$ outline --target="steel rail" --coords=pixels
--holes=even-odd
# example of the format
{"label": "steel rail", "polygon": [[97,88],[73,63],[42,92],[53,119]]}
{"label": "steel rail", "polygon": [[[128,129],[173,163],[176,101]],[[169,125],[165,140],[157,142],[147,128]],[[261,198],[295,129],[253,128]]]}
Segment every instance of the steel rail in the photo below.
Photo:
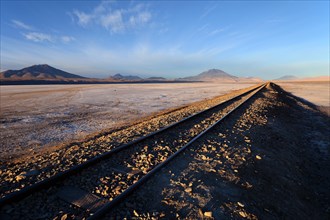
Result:
{"label": "steel rail", "polygon": [[0,199],[0,207],[10,203],[18,201],[32,194],[33,193],[45,188],[52,186],[54,183],[66,178],[76,173],[97,163],[109,157],[114,154],[132,146],[133,145],[143,141],[157,134],[159,134],[192,118],[202,114],[218,107],[256,90],[258,91],[266,85],[262,84],[251,89],[243,93],[233,97],[207,109],[203,110],[185,118],[179,121],[164,127],[158,130],[125,144],[119,146],[109,151],[88,160],[84,162],[66,170],[58,173],[48,178],[23,188],[18,191],[13,192],[6,195]]}
{"label": "steel rail", "polygon": [[263,84],[262,86],[258,87],[254,93],[249,97],[222,117],[212,125],[206,129],[196,136],[185,145],[169,157],[166,160],[159,164],[150,171],[144,176],[135,183],[129,187],[123,192],[119,195],[115,197],[112,201],[106,204],[101,208],[89,217],[87,220],[93,220],[98,219],[105,215],[110,210],[117,205],[124,199],[142,185],[149,179],[156,174],[159,170],[165,166],[188,147],[197,140],[204,135],[218,124],[221,122],[233,112],[245,103],[267,85],[268,84]]}

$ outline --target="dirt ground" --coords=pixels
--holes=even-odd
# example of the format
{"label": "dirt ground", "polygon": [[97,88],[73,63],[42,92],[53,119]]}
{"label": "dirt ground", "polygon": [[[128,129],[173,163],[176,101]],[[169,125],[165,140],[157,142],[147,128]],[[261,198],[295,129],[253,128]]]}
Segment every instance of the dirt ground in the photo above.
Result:
{"label": "dirt ground", "polygon": [[238,84],[187,83],[182,83],[178,84],[122,84],[100,85],[48,85],[14,86],[0,86],[0,155],[18,155],[40,148],[52,146],[66,142],[83,139],[85,136],[105,130],[114,128],[119,124],[125,123],[162,110],[177,107],[200,100],[207,99],[239,89],[248,87],[255,84],[242,83]]}
{"label": "dirt ground", "polygon": [[[330,219],[330,162],[329,158],[330,146],[330,119],[328,115],[320,111],[318,106],[284,91],[274,84],[249,101],[249,105],[240,109],[188,149],[143,186],[107,215],[106,219],[148,219],[152,217],[170,219],[322,219]],[[50,159],[42,161],[39,156],[35,158],[39,161],[51,163],[64,155],[72,154],[72,159],[64,159],[71,163],[77,156],[77,149],[73,146],[56,155],[49,154]],[[23,169],[32,170],[31,166],[20,163],[15,165],[15,171],[9,170],[14,173],[10,178],[15,178]],[[103,145],[97,142],[82,143],[82,147],[94,146]],[[109,137],[99,137],[103,140]]]}
{"label": "dirt ground", "polygon": [[144,218],[187,219],[330,219],[330,162],[329,158],[330,142],[330,121],[329,117],[307,102],[302,102],[300,98],[293,96],[275,85],[270,87],[250,101],[251,105],[245,109],[241,109],[210,132],[173,161],[158,174],[150,180],[116,209],[107,215],[105,219],[118,218],[139,219]]}

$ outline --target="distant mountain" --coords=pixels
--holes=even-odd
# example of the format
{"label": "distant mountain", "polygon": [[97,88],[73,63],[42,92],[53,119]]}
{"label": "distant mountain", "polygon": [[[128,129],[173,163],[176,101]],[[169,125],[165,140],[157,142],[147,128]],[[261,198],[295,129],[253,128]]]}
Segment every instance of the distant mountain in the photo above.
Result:
{"label": "distant mountain", "polygon": [[281,77],[274,80],[298,80],[299,78],[293,75],[285,75]]}
{"label": "distant mountain", "polygon": [[0,73],[0,79],[17,80],[56,80],[77,79],[87,79],[87,78],[77,75],[73,74],[57,69],[46,64],[41,64],[43,65],[35,65],[19,70],[10,70],[4,71]]}
{"label": "distant mountain", "polygon": [[166,78],[162,77],[150,77],[146,79],[149,80],[156,80],[161,81],[162,80],[166,80]]}
{"label": "distant mountain", "polygon": [[280,81],[287,81],[304,82],[324,82],[328,81],[329,82],[330,80],[330,76],[322,76],[308,77],[300,78],[295,76],[289,75],[281,77],[275,80]]}
{"label": "distant mountain", "polygon": [[314,77],[310,77],[298,78],[298,77],[294,79],[288,80],[278,80],[281,81],[285,81],[300,82],[327,82],[325,81],[330,82],[330,76],[318,76]]}
{"label": "distant mountain", "polygon": [[239,77],[233,76],[221,70],[217,69],[210,69],[210,70],[203,72],[198,75],[198,77],[205,78],[230,78],[235,79]]}
{"label": "distant mountain", "polygon": [[190,81],[219,81],[230,82],[234,82],[238,81],[238,77],[231,75],[221,70],[217,69],[211,69],[207,71],[201,73],[196,76],[181,78],[181,80]]}
{"label": "distant mountain", "polygon": [[127,80],[131,81],[138,80],[142,80],[142,78],[138,76],[131,76],[133,75],[124,76],[120,74],[115,74],[115,75],[110,77],[110,79],[117,80],[125,80],[123,81]]}
{"label": "distant mountain", "polygon": [[239,81],[242,82],[256,82],[260,83],[264,81],[265,80],[260,79],[262,78],[252,77],[242,77],[244,78],[239,78]]}

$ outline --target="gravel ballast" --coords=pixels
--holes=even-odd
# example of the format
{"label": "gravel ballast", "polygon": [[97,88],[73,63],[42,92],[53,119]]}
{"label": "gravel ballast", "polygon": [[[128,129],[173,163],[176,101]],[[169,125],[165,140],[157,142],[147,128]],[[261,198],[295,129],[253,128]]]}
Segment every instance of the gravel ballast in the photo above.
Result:
{"label": "gravel ballast", "polygon": [[158,174],[133,194],[123,203],[105,217],[107,218],[126,218],[130,219],[153,218],[160,218],[171,219],[176,218],[199,219],[329,219],[329,191],[330,187],[329,138],[330,129],[329,122],[329,117],[319,111],[315,107],[303,102],[298,98],[284,91],[279,87],[273,84],[250,101],[251,105],[241,109],[194,144],[182,155],[174,160]]}
{"label": "gravel ballast", "polygon": [[[330,122],[329,117],[321,112],[314,106],[284,91],[275,84],[270,84],[225,120],[207,133],[126,199],[107,214],[106,219],[157,219],[162,218],[169,219],[180,218],[195,219],[326,219],[330,218],[329,195],[330,181],[329,144]],[[88,216],[85,210],[64,202],[56,196],[60,186],[74,186],[110,201],[138,180],[155,166],[160,163],[208,125],[213,123],[231,107],[226,105],[222,111],[209,113],[207,120],[200,118],[195,120],[195,124],[187,122],[179,129],[162,134],[122,152],[115,158],[100,163],[47,189],[28,197],[17,204],[4,206],[0,212],[17,218],[70,219],[82,219]],[[177,120],[176,113],[193,109],[199,111],[215,104],[210,100],[155,116],[149,119],[107,134],[101,134],[84,142],[76,143],[57,149],[62,150],[68,147],[70,157],[66,158],[66,154],[58,155],[58,160],[49,171],[40,173],[40,169],[18,169],[19,174],[14,177],[13,183],[28,184],[40,178],[41,179],[81,162],[86,152],[86,159],[101,153],[107,145],[95,145],[105,140],[104,136],[125,133],[127,129],[140,132],[139,127],[152,130],[169,124],[167,120]],[[57,165],[61,163],[61,156],[71,161],[63,167]],[[93,146],[100,150],[93,155]],[[73,161],[75,154],[80,155],[77,161]],[[140,137],[139,135],[127,136],[132,139]],[[164,124],[159,123],[160,119],[164,119]],[[39,154],[46,159],[48,155]],[[218,103],[224,100],[219,97]],[[156,122],[154,127],[151,121]],[[78,147],[72,150],[73,145]]]}
{"label": "gravel ballast", "polygon": [[13,160],[11,159],[1,161],[0,168],[0,185],[1,183],[0,195],[3,196],[8,193],[12,192],[54,175],[86,161],[101,154],[109,151],[123,144],[127,143],[185,118],[210,107],[214,106],[239,94],[246,92],[254,86],[225,95],[208,100],[196,103],[176,109],[172,109],[140,120],[114,130],[99,134],[85,141],[72,143],[56,148],[50,149]]}

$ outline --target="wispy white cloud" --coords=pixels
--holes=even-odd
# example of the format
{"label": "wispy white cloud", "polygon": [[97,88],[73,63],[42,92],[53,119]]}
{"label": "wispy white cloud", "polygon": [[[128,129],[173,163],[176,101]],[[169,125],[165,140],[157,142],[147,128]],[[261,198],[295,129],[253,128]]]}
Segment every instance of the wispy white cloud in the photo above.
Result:
{"label": "wispy white cloud", "polygon": [[103,15],[99,18],[102,26],[114,33],[116,33],[124,31],[125,27],[124,20],[123,22],[122,12],[119,10],[114,11],[114,12]]}
{"label": "wispy white cloud", "polygon": [[27,40],[40,43],[40,42],[44,42],[57,43],[55,42],[69,43],[75,40],[75,38],[74,37],[65,35],[61,36],[52,35],[40,32],[29,32],[27,33],[23,33],[23,35]]}
{"label": "wispy white cloud", "polygon": [[124,33],[125,31],[134,30],[142,27],[151,22],[152,17],[152,13],[148,9],[148,7],[144,4],[132,5],[128,8],[117,8],[112,5],[111,2],[102,2],[89,12],[85,12],[77,10],[74,10],[70,15],[74,17],[77,24],[85,28],[91,25],[99,25],[112,33]]}
{"label": "wispy white cloud", "polygon": [[23,34],[27,40],[30,40],[36,42],[46,42],[44,41],[52,42],[54,41],[53,37],[50,35],[38,32],[31,32]]}
{"label": "wispy white cloud", "polygon": [[144,12],[142,12],[135,15],[130,16],[129,21],[129,23],[133,26],[135,26],[147,23],[151,18],[151,13],[146,11]]}
{"label": "wispy white cloud", "polygon": [[158,30],[158,34],[162,34],[160,35],[167,33],[170,29],[166,27],[165,28],[161,28]]}
{"label": "wispy white cloud", "polygon": [[35,42],[49,42],[54,43],[58,42],[67,43],[74,41],[76,39],[72,36],[64,35],[61,36],[60,34],[55,35],[46,33],[42,31],[38,31],[38,29],[23,22],[18,20],[12,19],[14,20],[11,20],[13,26],[17,28],[22,29],[21,32],[23,32],[22,34],[26,40],[32,41]]}
{"label": "wispy white cloud", "polygon": [[79,10],[74,10],[73,13],[77,18],[77,20],[78,24],[84,27],[85,27],[92,21],[93,17],[92,15],[82,12],[78,11]]}
{"label": "wispy white cloud", "polygon": [[202,32],[206,30],[207,30],[207,29],[209,26],[209,24],[204,24],[204,25],[198,28],[197,31],[198,32]]}
{"label": "wispy white cloud", "polygon": [[210,34],[207,35],[211,36],[215,35],[221,32],[225,31],[225,29],[223,28],[219,28],[221,29],[216,29],[208,33]]}
{"label": "wispy white cloud", "polygon": [[13,20],[11,21],[14,26],[21,29],[29,30],[33,30],[33,27],[22,22],[18,20]]}
{"label": "wispy white cloud", "polygon": [[67,43],[71,42],[75,40],[75,38],[71,36],[62,36],[59,38],[63,41],[61,42]]}
{"label": "wispy white cloud", "polygon": [[193,35],[196,35],[210,37],[218,34],[222,32],[228,31],[228,25],[227,27],[219,28],[214,27],[207,23],[203,25],[195,29],[197,30],[193,32]]}
{"label": "wispy white cloud", "polygon": [[216,9],[218,5],[217,4],[213,4],[205,8],[203,12],[200,17],[200,19],[201,19],[209,15],[212,11]]}

